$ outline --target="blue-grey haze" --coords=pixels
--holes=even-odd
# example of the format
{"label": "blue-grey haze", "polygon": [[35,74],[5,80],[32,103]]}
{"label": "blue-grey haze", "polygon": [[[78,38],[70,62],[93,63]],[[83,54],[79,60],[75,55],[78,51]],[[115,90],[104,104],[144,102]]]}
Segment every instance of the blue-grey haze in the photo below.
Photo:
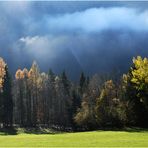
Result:
{"label": "blue-grey haze", "polygon": [[10,70],[13,74],[17,68],[30,67],[33,60],[36,60],[42,71],[46,71],[51,67],[57,74],[63,70],[66,70],[72,79],[78,78],[79,73],[84,70],[89,76],[97,72],[108,72],[117,71],[121,73],[127,71],[131,63],[132,57],[137,55],[148,56],[148,2],[102,2],[96,1],[76,2],[72,1],[65,2],[60,1],[40,2],[19,1],[17,2],[0,2],[0,55],[5,59],[8,64]]}

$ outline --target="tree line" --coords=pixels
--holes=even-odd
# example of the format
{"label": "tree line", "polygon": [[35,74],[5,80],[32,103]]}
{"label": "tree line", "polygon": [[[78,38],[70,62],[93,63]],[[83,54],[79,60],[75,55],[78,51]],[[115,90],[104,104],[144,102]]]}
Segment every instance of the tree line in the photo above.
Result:
{"label": "tree line", "polygon": [[138,56],[133,59],[133,63],[129,70],[129,72],[119,77],[112,75],[106,75],[96,74],[89,78],[82,72],[80,76],[79,82],[73,82],[68,79],[65,70],[59,75],[54,74],[50,69],[48,73],[40,72],[39,67],[35,61],[29,70],[26,68],[17,70],[14,78],[11,77],[8,71],[8,67],[4,60],[0,57],[0,127],[7,127],[17,126],[24,127],[34,127],[39,126],[48,127],[65,130],[88,130],[109,127],[118,127],[131,126],[148,127],[148,59]]}

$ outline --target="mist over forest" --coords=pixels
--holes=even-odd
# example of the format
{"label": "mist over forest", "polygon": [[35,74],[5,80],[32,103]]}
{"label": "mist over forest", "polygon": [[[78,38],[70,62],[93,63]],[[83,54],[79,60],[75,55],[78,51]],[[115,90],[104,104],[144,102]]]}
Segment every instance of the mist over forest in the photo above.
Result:
{"label": "mist over forest", "polygon": [[133,57],[139,55],[144,56],[148,56],[148,45],[147,41],[148,31],[148,2],[75,2],[71,1],[71,2],[27,2],[1,2],[0,9],[1,10],[0,17],[0,56],[4,58],[8,65],[11,73],[14,74],[17,68],[30,67],[33,61],[36,60],[40,67],[41,71],[48,71],[49,67],[57,74],[65,70],[71,79],[77,80],[82,70],[83,71],[90,76],[96,73],[103,73],[116,71],[121,74],[127,71]]}

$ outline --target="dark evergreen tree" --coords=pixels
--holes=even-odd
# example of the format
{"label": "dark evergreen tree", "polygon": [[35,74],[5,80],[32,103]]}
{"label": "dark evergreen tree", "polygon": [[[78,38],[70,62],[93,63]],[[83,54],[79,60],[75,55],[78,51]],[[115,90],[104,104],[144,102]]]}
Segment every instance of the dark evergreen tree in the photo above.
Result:
{"label": "dark evergreen tree", "polygon": [[53,83],[55,80],[55,75],[53,71],[51,70],[53,69],[49,69],[48,74],[48,76]]}
{"label": "dark evergreen tree", "polygon": [[65,72],[64,70],[61,76],[61,80],[63,84],[65,92],[67,95],[70,95],[70,81],[69,81]]}
{"label": "dark evergreen tree", "polygon": [[80,90],[80,92],[82,95],[85,89],[86,82],[86,78],[83,72],[82,72],[80,76],[79,84]]}
{"label": "dark evergreen tree", "polygon": [[50,126],[53,126],[55,122],[55,118],[56,106],[56,101],[57,103],[56,98],[55,83],[55,75],[51,69],[50,69],[48,73],[48,86],[47,84],[48,96],[47,105],[46,105],[47,107],[46,108],[48,116],[47,114],[48,125]]}
{"label": "dark evergreen tree", "polygon": [[1,129],[1,125],[3,122],[3,112],[4,114],[3,109],[3,96],[1,91],[0,94],[0,124],[1,122],[0,127]]}
{"label": "dark evergreen tree", "polygon": [[4,117],[3,121],[4,127],[12,126],[13,122],[13,102],[12,98],[11,85],[11,78],[8,72],[8,68],[6,64],[5,69],[5,73],[3,87],[3,98],[4,102],[3,100],[4,110],[3,108],[4,113]]}

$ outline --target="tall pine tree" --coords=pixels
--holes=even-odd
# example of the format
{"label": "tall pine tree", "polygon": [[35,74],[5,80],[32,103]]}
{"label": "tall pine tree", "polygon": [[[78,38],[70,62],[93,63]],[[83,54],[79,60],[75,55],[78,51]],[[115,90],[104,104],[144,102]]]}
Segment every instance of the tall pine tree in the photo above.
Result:
{"label": "tall pine tree", "polygon": [[13,122],[13,103],[11,91],[11,78],[8,72],[8,68],[6,64],[5,66],[5,74],[3,84],[3,123],[4,127],[7,127],[12,126]]}

